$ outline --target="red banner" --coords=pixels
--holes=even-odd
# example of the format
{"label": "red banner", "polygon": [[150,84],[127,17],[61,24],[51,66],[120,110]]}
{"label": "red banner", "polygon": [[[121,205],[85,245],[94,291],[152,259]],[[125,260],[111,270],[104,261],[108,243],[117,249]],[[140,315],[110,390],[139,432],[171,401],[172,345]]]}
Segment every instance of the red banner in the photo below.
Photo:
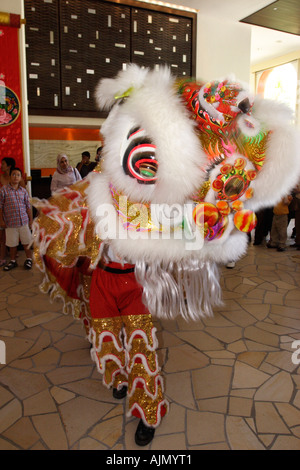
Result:
{"label": "red banner", "polygon": [[0,161],[5,157],[15,158],[16,166],[24,171],[23,144],[21,110],[21,94],[20,71],[18,28],[0,25]]}

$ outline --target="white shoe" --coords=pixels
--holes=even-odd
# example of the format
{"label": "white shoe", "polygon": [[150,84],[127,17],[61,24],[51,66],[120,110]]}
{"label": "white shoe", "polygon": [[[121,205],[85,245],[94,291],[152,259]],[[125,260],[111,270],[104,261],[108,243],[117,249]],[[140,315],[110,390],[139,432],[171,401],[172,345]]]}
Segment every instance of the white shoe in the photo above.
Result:
{"label": "white shoe", "polygon": [[227,262],[226,268],[231,269],[235,267],[236,263],[233,261],[228,263]]}

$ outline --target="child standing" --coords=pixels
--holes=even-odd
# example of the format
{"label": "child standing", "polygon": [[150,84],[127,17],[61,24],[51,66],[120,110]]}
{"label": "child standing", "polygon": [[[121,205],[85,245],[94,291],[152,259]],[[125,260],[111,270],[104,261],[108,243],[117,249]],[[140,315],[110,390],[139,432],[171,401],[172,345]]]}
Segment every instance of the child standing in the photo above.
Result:
{"label": "child standing", "polygon": [[6,244],[10,249],[10,262],[3,268],[6,272],[17,267],[16,257],[19,240],[22,244],[27,258],[24,264],[25,269],[31,269],[32,265],[32,260],[31,251],[29,247],[32,239],[30,228],[32,224],[32,218],[31,207],[27,191],[22,187],[20,185],[22,178],[22,173],[20,169],[15,167],[11,169],[10,175],[11,179],[9,184],[0,190],[0,227],[5,228]]}
{"label": "child standing", "polygon": [[285,251],[286,247],[287,233],[289,206],[292,200],[292,196],[289,195],[282,198],[280,202],[274,207],[273,212],[273,218],[270,239],[269,243],[267,245],[268,248],[277,248],[277,251]]}

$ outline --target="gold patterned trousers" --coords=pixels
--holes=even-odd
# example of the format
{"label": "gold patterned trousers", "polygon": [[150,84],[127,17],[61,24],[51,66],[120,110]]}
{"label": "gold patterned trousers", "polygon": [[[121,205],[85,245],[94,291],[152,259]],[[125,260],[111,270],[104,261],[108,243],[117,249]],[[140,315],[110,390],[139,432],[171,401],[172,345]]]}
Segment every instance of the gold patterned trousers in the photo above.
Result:
{"label": "gold patterned trousers", "polygon": [[143,304],[141,298],[142,290],[135,280],[134,272],[124,264],[121,271],[114,266],[121,266],[115,263],[110,263],[109,266],[118,272],[108,272],[98,267],[92,277],[90,300],[91,315],[92,317],[89,338],[93,346],[91,354],[97,365],[99,371],[103,376],[103,382],[106,386],[121,389],[125,384],[128,388],[129,414],[142,419],[146,425],[155,427],[159,425],[168,408],[168,404],[163,395],[163,380],[158,362],[156,351],[158,345],[156,335],[156,329],[153,324],[152,317]]}

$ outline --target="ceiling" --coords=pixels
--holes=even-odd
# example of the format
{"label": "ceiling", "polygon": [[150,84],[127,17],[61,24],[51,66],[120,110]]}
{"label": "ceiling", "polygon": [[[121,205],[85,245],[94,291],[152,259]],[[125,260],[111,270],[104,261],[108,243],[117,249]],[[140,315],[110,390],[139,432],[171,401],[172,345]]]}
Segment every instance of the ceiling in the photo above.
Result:
{"label": "ceiling", "polygon": [[274,58],[300,49],[300,0],[279,0],[275,1],[265,0],[169,0],[173,5],[188,7],[198,11],[200,14],[217,17],[228,21],[248,23],[252,31],[251,38],[251,65],[257,64],[265,60]]}

